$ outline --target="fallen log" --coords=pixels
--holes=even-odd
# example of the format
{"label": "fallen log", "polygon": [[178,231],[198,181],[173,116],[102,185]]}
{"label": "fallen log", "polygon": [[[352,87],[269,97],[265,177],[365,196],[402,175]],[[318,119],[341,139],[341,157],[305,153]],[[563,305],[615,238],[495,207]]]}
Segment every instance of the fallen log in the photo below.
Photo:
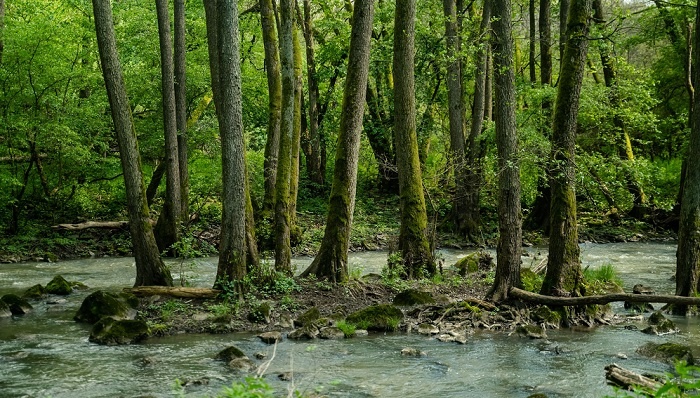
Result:
{"label": "fallen log", "polygon": [[609,384],[631,390],[635,387],[641,387],[653,390],[657,389],[662,385],[657,381],[655,380],[623,368],[614,363],[605,367],[606,375],[606,379]]}
{"label": "fallen log", "polygon": [[88,221],[81,223],[74,223],[60,224],[52,226],[53,229],[60,230],[69,230],[73,231],[82,230],[93,228],[108,229],[128,229],[129,221]]}
{"label": "fallen log", "polygon": [[589,296],[579,297],[559,297],[542,295],[530,292],[517,288],[511,288],[509,293],[511,297],[532,303],[556,306],[565,306],[600,305],[612,302],[624,301],[642,303],[663,303],[681,305],[700,305],[700,297],[690,297],[666,295],[628,294],[627,293]]}
{"label": "fallen log", "polygon": [[150,286],[139,286],[141,287],[127,288],[122,289],[126,292],[131,293],[138,297],[144,297],[157,295],[184,298],[215,298],[222,292],[219,290],[204,288],[180,287]]}

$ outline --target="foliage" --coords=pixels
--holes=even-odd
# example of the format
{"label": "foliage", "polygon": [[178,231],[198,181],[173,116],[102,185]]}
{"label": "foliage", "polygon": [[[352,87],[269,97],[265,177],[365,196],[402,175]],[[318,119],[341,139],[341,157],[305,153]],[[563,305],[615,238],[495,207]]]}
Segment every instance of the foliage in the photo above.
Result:
{"label": "foliage", "polygon": [[345,337],[353,337],[355,334],[356,330],[356,326],[344,320],[341,320],[335,325],[344,333]]}
{"label": "foliage", "polygon": [[292,293],[301,291],[301,287],[297,283],[294,278],[289,276],[282,272],[277,271],[268,261],[264,260],[257,266],[253,267],[244,279],[243,284],[246,290],[251,293],[259,296],[263,298],[272,298],[281,295],[288,295]]}
{"label": "foliage", "polygon": [[664,382],[657,389],[641,388],[637,387],[632,392],[616,389],[615,397],[649,397],[647,396],[662,398],[679,398],[697,396],[700,391],[700,367],[686,364],[684,361],[678,361],[675,365],[675,373],[666,373]]}

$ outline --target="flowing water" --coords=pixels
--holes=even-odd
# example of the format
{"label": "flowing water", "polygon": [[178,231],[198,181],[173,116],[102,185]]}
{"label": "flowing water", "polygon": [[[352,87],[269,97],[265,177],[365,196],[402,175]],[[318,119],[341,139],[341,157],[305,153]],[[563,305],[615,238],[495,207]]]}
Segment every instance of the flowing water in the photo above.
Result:
{"label": "flowing water", "polygon": [[[530,340],[503,333],[477,331],[465,345],[442,343],[424,336],[399,334],[374,334],[362,338],[300,342],[285,340],[277,346],[274,358],[266,372],[266,379],[282,393],[293,383],[279,381],[276,374],[294,370],[293,387],[307,393],[316,391],[336,397],[525,397],[538,391],[552,397],[601,397],[614,392],[605,383],[603,366],[613,362],[638,371],[665,372],[669,367],[642,358],[635,353],[636,348],[648,341],[673,341],[688,344],[695,350],[699,349],[700,328],[695,318],[673,318],[681,329],[679,335],[658,337],[614,326],[572,330],[548,331],[549,341]],[[186,396],[211,396],[242,376],[232,373],[223,363],[212,359],[217,352],[234,343],[250,356],[261,351],[273,355],[273,347],[263,344],[252,334],[206,335],[182,335],[150,339],[139,345],[106,347],[88,343],[89,326],[76,323],[71,319],[85,296],[96,289],[117,290],[133,284],[135,269],[131,258],[102,258],[49,263],[0,264],[0,294],[20,293],[35,283],[46,284],[56,273],[91,286],[89,291],[74,293],[55,304],[37,303],[33,312],[23,316],[0,320],[0,397],[97,397],[172,396],[174,380],[208,380],[207,384],[185,388]],[[655,243],[582,244],[582,261],[585,268],[612,264],[622,277],[628,292],[636,282],[654,287],[658,293],[672,294],[676,245]],[[203,286],[211,285],[216,271],[216,258],[209,258],[182,266],[183,272],[190,283]],[[386,260],[386,252],[351,253],[350,266],[366,273],[379,271]],[[441,252],[445,264],[453,264],[466,251],[446,250]],[[415,347],[427,353],[424,357],[402,357],[399,352],[403,347]],[[530,248],[523,262],[526,266],[537,262],[537,249]],[[299,271],[309,264],[310,258],[296,258]],[[179,275],[180,263],[173,263],[173,273]],[[617,358],[618,354],[627,355],[627,360]],[[618,303],[614,309],[624,311]]]}

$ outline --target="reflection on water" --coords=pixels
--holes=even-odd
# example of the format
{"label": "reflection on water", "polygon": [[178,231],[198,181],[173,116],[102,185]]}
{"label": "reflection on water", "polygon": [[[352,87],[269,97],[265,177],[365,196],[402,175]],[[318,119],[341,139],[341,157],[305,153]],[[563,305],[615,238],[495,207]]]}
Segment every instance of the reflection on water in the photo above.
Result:
{"label": "reflection on water", "polygon": [[[599,397],[612,392],[605,384],[603,367],[612,362],[619,362],[618,353],[629,357],[622,365],[631,369],[663,372],[667,367],[639,357],[634,350],[646,341],[679,341],[697,348],[700,332],[696,318],[674,318],[683,333],[675,336],[655,337],[617,327],[601,327],[591,331],[549,331],[549,342],[522,339],[514,335],[477,331],[466,345],[440,343],[425,336],[384,334],[340,341],[282,342],[267,372],[267,379],[281,392],[291,384],[277,379],[276,374],[294,370],[294,387],[304,392],[320,391],[331,396],[350,397],[525,397],[538,391],[552,397]],[[65,303],[57,305],[38,303],[33,312],[25,316],[0,321],[0,396],[61,397],[172,396],[173,380],[209,380],[207,384],[186,389],[191,396],[210,396],[241,376],[233,373],[222,363],[211,358],[226,345],[235,344],[250,356],[262,350],[272,356],[272,349],[250,334],[214,335],[184,335],[153,339],[139,345],[111,347],[93,345],[86,340],[90,327],[72,322],[73,315],[85,296],[96,289],[118,290],[132,284],[135,272],[132,258],[105,258],[48,263],[0,264],[0,294],[20,292],[36,283],[45,284],[56,274],[87,284],[92,290],[69,295]],[[627,291],[637,282],[652,286],[660,293],[672,293],[676,246],[667,244],[626,243],[604,245],[582,244],[583,266],[597,267],[611,263],[623,277]],[[200,259],[183,269],[188,280],[201,287],[211,285],[216,271],[216,258]],[[386,260],[386,252],[351,253],[350,266],[367,272],[379,272]],[[428,352],[426,357],[402,357],[398,352],[407,345]],[[441,254],[447,266],[465,255],[465,251],[445,250]],[[523,264],[529,265],[539,249],[529,248]],[[310,263],[310,258],[297,258],[295,262],[299,271]],[[179,274],[178,263],[172,263],[174,276]]]}

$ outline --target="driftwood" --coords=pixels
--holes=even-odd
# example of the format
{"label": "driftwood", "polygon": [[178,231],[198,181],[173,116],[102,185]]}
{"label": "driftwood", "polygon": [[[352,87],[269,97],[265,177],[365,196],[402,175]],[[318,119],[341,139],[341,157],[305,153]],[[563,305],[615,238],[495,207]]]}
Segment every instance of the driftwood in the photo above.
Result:
{"label": "driftwood", "polygon": [[157,295],[184,298],[214,298],[219,295],[222,291],[208,288],[176,287],[154,286],[140,286],[142,287],[126,288],[123,290],[126,292],[131,293],[139,297],[143,297]]}
{"label": "driftwood", "polygon": [[86,221],[88,222],[70,224],[72,223],[54,225],[52,228],[58,230],[69,230],[73,231],[80,230],[95,228],[106,229],[127,229],[129,224],[128,221]]}
{"label": "driftwood", "polygon": [[658,389],[662,385],[655,380],[623,368],[614,363],[605,367],[606,374],[606,378],[609,384],[621,387],[630,390],[634,387],[642,387],[654,390]]}
{"label": "driftwood", "polygon": [[691,297],[664,295],[630,294],[626,293],[577,297],[558,297],[541,295],[516,288],[511,288],[509,293],[511,297],[532,303],[556,306],[573,306],[592,305],[597,304],[601,305],[613,302],[623,301],[641,303],[663,303],[681,305],[700,305],[700,297]]}

